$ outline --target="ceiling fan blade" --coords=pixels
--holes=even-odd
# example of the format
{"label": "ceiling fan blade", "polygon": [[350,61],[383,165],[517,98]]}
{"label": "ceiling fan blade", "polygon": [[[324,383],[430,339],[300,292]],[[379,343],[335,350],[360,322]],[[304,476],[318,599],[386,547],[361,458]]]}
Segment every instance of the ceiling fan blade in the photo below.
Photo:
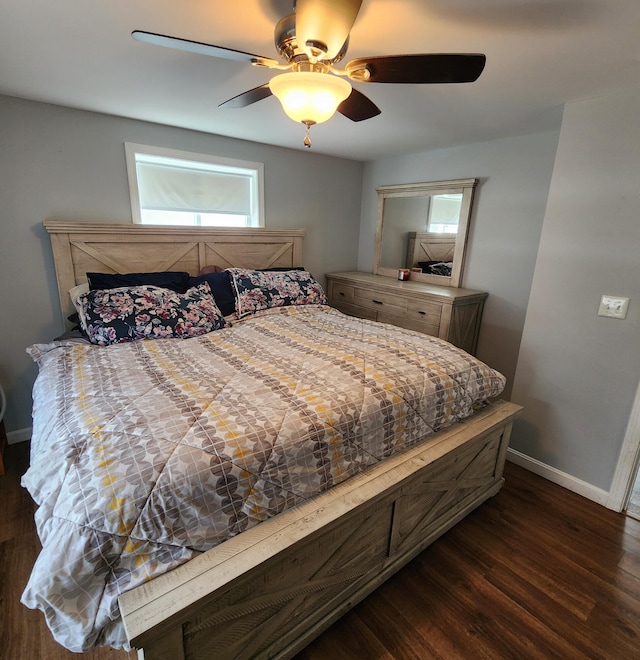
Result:
{"label": "ceiling fan blade", "polygon": [[416,54],[411,55],[386,56],[355,59],[347,64],[345,68],[351,79],[362,82],[424,84],[453,83],[474,82],[484,70],[486,59],[484,54]]}
{"label": "ceiling fan blade", "polygon": [[369,119],[380,114],[381,110],[367,97],[353,87],[351,94],[338,106],[337,111],[352,121],[357,122]]}
{"label": "ceiling fan blade", "polygon": [[265,66],[277,66],[279,63],[275,60],[257,55],[219,46],[153,33],[138,30],[134,30],[131,35],[137,41],[184,51],[199,54],[249,63],[253,63],[257,62]]}
{"label": "ceiling fan blade", "polygon": [[268,83],[265,84],[242,93],[220,104],[218,107],[235,108],[242,108],[269,97],[272,93]]}
{"label": "ceiling fan blade", "polygon": [[331,60],[338,55],[349,36],[350,31],[356,19],[363,0],[297,0],[295,8],[296,24],[296,37],[299,47],[304,49],[308,55],[316,55],[320,52],[324,52],[322,59]]}

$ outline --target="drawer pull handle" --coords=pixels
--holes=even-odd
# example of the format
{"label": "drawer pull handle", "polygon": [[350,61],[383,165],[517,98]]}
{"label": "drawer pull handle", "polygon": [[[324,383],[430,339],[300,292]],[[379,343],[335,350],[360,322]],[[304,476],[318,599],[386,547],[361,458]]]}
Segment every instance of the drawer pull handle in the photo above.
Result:
{"label": "drawer pull handle", "polygon": [[426,315],[426,312],[424,311],[419,311],[417,312],[421,315]]}
{"label": "drawer pull handle", "polygon": [[346,294],[343,292],[339,292],[340,297],[341,296],[343,296]]}
{"label": "drawer pull handle", "polygon": [[379,305],[383,305],[383,302],[376,300],[372,300],[372,302]]}

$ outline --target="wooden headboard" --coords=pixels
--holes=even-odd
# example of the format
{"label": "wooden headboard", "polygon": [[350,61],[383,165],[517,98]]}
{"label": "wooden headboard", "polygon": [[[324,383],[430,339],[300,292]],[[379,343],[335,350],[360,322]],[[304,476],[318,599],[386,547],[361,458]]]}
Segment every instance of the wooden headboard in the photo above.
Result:
{"label": "wooden headboard", "polygon": [[185,227],[131,224],[107,224],[61,221],[45,221],[44,225],[50,233],[61,308],[65,321],[74,311],[69,295],[69,290],[87,280],[86,272],[125,273],[167,271],[186,271],[196,276],[203,266],[239,267],[256,269],[274,267],[302,267],[302,241],[306,229]]}
{"label": "wooden headboard", "polygon": [[[409,232],[407,255],[407,268],[418,267],[418,262],[427,261],[454,262],[456,243],[455,235],[425,232]],[[422,276],[430,282],[444,286],[451,286],[452,280],[451,276],[431,275],[426,274]],[[456,259],[461,260],[464,255],[459,255]]]}
{"label": "wooden headboard", "polygon": [[453,261],[455,246],[455,235],[450,235],[438,233],[431,233],[409,232],[409,239],[408,252],[409,260],[409,267],[417,266],[418,262],[423,261],[442,261],[444,262]]}

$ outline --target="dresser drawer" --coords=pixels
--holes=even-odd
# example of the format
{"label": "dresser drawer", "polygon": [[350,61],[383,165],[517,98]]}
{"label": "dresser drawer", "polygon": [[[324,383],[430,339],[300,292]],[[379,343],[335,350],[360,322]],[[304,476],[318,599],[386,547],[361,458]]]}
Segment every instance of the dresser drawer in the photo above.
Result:
{"label": "dresser drawer", "polygon": [[407,300],[391,294],[381,293],[374,291],[368,291],[364,289],[355,288],[354,295],[354,302],[356,305],[377,311],[378,314],[383,313],[405,316],[407,309]]}
{"label": "dresser drawer", "polygon": [[330,291],[330,295],[333,302],[338,303],[344,302],[345,303],[354,303],[354,286],[333,282]]}
{"label": "dresser drawer", "polygon": [[423,323],[436,327],[435,335],[439,326],[442,312],[442,304],[427,302],[417,299],[407,301],[407,318],[412,321]]}

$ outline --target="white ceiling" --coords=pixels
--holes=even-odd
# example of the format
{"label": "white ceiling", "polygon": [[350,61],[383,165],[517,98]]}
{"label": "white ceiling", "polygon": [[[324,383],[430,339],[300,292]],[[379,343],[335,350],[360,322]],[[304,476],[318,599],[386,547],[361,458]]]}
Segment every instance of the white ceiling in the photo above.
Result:
{"label": "white ceiling", "polygon": [[[487,54],[487,65],[477,83],[453,85],[408,85],[354,84],[381,108],[382,115],[356,124],[340,115],[312,129],[313,151],[360,160],[534,132],[554,125],[564,102],[608,93],[618,89],[640,86],[640,0],[365,0],[352,33],[345,62],[356,57],[412,53],[478,52]],[[289,0],[0,0],[0,93],[35,100],[177,126],[302,150],[304,128],[286,117],[274,96],[243,109],[218,109],[218,103],[268,81],[274,72],[235,62],[138,43],[129,36],[134,28],[204,42],[276,58],[272,31],[277,20],[292,9]]]}

